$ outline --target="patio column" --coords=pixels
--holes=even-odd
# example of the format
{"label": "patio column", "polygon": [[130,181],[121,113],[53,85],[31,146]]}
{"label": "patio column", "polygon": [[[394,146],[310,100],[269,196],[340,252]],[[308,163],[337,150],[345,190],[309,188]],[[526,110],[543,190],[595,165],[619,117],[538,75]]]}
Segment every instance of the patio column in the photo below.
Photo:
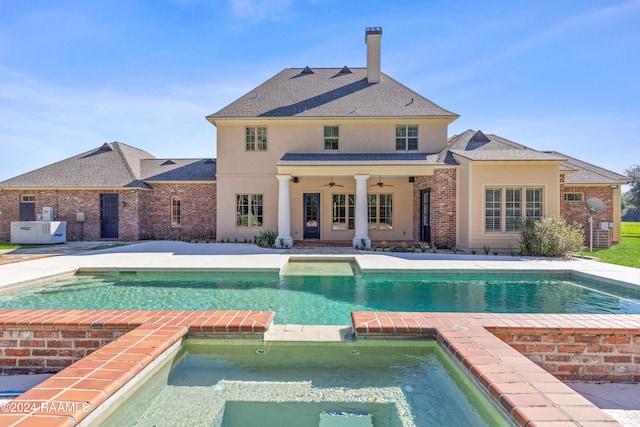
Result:
{"label": "patio column", "polygon": [[279,182],[278,203],[278,235],[275,242],[277,248],[282,248],[284,247],[289,248],[293,247],[293,239],[291,236],[290,209],[290,185],[291,175],[276,175]]}
{"label": "patio column", "polygon": [[370,175],[354,175],[356,182],[355,219],[355,236],[353,240],[353,246],[358,247],[364,245],[365,248],[371,248],[371,241],[368,235],[368,213],[367,208],[368,204],[367,195],[367,181]]}

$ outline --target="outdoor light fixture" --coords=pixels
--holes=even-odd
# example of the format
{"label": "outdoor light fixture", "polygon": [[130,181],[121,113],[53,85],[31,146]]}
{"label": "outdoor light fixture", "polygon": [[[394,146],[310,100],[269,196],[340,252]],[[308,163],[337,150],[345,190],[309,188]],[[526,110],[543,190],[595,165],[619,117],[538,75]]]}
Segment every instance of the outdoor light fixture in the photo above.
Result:
{"label": "outdoor light fixture", "polygon": [[299,181],[299,179],[296,175],[294,178],[293,176],[293,181],[294,183],[298,183]]}
{"label": "outdoor light fixture", "polygon": [[126,202],[124,201],[122,201],[121,204],[122,207],[125,207],[126,206]]}
{"label": "outdoor light fixture", "polygon": [[408,182],[411,183],[415,182],[415,177],[413,176],[409,176],[408,178]]}

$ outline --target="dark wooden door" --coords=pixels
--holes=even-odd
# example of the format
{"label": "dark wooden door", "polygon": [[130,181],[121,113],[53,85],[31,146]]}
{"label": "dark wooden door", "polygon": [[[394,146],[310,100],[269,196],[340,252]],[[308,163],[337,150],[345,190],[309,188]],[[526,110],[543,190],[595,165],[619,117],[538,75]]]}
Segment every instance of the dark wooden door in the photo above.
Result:
{"label": "dark wooden door", "polygon": [[304,222],[303,239],[320,239],[320,193],[304,193]]}
{"label": "dark wooden door", "polygon": [[430,199],[431,189],[429,188],[421,191],[421,234],[420,239],[422,242],[431,243],[430,207]]}
{"label": "dark wooden door", "polygon": [[118,238],[118,194],[101,194],[101,238]]}
{"label": "dark wooden door", "polygon": [[20,211],[19,213],[20,217],[20,221],[36,221],[35,208],[35,203],[31,202],[20,202]]}

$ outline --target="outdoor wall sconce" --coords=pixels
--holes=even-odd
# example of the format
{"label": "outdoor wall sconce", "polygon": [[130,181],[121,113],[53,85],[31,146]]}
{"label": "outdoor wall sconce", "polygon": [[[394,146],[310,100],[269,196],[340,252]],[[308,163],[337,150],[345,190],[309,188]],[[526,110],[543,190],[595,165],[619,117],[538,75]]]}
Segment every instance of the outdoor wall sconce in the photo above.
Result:
{"label": "outdoor wall sconce", "polygon": [[409,176],[408,178],[408,182],[410,183],[414,183],[415,181],[415,177],[413,176]]}
{"label": "outdoor wall sconce", "polygon": [[126,207],[126,202],[124,201],[122,201],[121,204],[122,207]]}
{"label": "outdoor wall sconce", "polygon": [[611,185],[610,187],[613,189],[617,189],[618,187],[618,185]]}
{"label": "outdoor wall sconce", "polygon": [[300,182],[299,181],[299,178],[296,176],[293,177],[293,182],[296,183]]}

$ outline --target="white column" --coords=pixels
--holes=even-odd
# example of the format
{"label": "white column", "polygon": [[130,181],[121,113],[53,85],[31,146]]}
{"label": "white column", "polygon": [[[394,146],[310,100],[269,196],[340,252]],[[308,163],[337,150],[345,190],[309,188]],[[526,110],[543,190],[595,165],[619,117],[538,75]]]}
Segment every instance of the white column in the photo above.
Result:
{"label": "white column", "polygon": [[355,236],[353,240],[353,247],[360,247],[364,244],[364,248],[371,248],[371,241],[368,234],[367,185],[367,181],[370,176],[368,175],[353,175],[356,181],[355,220]]}
{"label": "white column", "polygon": [[291,175],[276,175],[279,182],[278,205],[278,235],[276,239],[276,248],[289,248],[293,247],[293,239],[291,235],[290,208],[290,185]]}

